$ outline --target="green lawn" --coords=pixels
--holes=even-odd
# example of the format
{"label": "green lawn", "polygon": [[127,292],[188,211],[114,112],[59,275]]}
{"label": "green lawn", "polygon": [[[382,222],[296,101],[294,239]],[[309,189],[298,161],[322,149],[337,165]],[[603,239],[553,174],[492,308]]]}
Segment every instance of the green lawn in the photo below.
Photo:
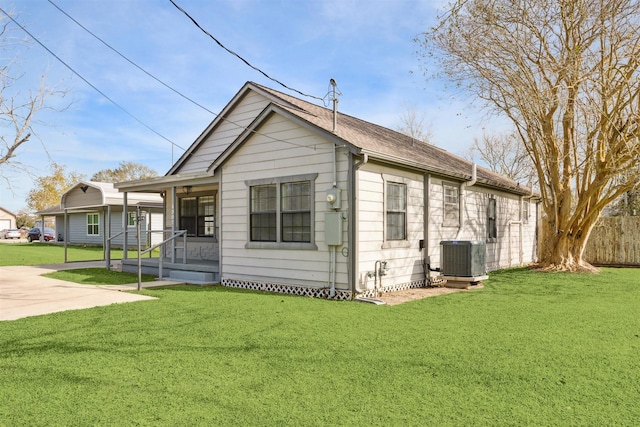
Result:
{"label": "green lawn", "polygon": [[159,300],[107,306],[0,323],[0,426],[94,425],[339,426],[634,426],[640,423],[640,269],[605,269],[598,275],[547,273],[513,270],[492,273],[484,289],[420,300],[396,306],[381,306],[233,290],[219,287],[179,287],[141,291]]}
{"label": "green lawn", "polygon": [[[77,268],[79,269],[60,270],[45,274],[43,276],[75,283],[93,285],[117,285],[137,283],[139,274],[135,273],[122,272],[111,270],[104,268]],[[155,280],[156,276],[141,274],[141,282],[150,282]]]}
{"label": "green lawn", "polygon": [[[31,265],[54,264],[60,264],[65,262],[64,250],[64,246],[51,243],[4,243],[0,242],[0,266]],[[67,247],[67,254],[68,262],[85,261],[92,261],[103,260],[103,251],[102,247],[92,247],[70,246]],[[123,254],[123,249],[111,249],[111,259],[121,259]],[[128,257],[133,258],[137,258],[137,251],[128,250]]]}

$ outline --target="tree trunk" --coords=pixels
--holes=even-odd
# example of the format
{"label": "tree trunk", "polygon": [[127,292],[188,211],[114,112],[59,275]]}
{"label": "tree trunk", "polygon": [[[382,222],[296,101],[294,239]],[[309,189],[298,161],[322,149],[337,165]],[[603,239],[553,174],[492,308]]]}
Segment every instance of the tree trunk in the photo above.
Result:
{"label": "tree trunk", "polygon": [[582,259],[588,237],[591,231],[592,226],[587,230],[579,230],[575,232],[571,230],[558,230],[553,223],[553,221],[543,220],[541,224],[542,238],[542,244],[539,263],[542,268],[546,270],[563,271],[577,271],[596,272],[599,270]]}

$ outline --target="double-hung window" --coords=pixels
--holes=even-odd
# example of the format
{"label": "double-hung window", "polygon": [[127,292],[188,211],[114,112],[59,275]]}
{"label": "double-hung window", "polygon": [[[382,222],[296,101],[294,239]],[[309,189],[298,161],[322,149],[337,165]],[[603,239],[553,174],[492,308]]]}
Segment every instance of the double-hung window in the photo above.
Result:
{"label": "double-hung window", "polygon": [[460,213],[459,208],[459,186],[447,183],[443,183],[443,226],[460,226],[459,217]]}
{"label": "double-hung window", "polygon": [[495,242],[497,239],[497,203],[495,198],[488,198],[487,215],[487,242]]}
{"label": "double-hung window", "polygon": [[318,174],[305,175],[248,181],[247,185],[249,189],[249,237],[247,247],[254,248],[317,249],[314,243],[314,181]]}
{"label": "double-hung window", "polygon": [[179,199],[179,226],[181,230],[187,230],[187,236],[194,237],[213,237],[215,234],[215,195],[204,195],[200,196],[193,196],[183,197]]}
{"label": "double-hung window", "polygon": [[95,235],[95,236],[99,235],[99,214],[97,213],[91,213],[87,214],[87,235],[91,235],[89,236]]}
{"label": "double-hung window", "polygon": [[406,192],[407,188],[406,184],[393,182],[386,182],[386,240],[406,240],[407,234],[406,220],[407,214],[407,196]]}
{"label": "double-hung window", "polygon": [[252,186],[250,192],[251,203],[250,214],[250,241],[273,242],[277,241],[277,184],[271,184],[269,185],[262,185]]}
{"label": "double-hung window", "polygon": [[280,183],[281,195],[281,222],[282,233],[281,237],[283,242],[311,242],[311,197],[310,188],[311,186],[309,181],[304,181],[300,182]]}

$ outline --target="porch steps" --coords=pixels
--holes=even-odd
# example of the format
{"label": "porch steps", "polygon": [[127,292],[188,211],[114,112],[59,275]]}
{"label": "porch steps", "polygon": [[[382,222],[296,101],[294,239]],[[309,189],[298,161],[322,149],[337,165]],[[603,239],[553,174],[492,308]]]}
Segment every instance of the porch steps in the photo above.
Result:
{"label": "porch steps", "polygon": [[194,271],[180,270],[171,270],[169,275],[169,279],[173,281],[180,281],[191,284],[211,284],[219,282],[216,280],[215,273],[211,272]]}

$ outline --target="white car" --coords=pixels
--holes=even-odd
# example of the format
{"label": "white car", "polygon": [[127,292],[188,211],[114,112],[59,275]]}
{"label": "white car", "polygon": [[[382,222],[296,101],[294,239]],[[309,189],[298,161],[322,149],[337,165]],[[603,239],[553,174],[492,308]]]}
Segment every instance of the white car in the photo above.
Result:
{"label": "white car", "polygon": [[2,236],[6,239],[20,239],[22,236],[20,230],[16,229],[8,229],[4,232],[4,236]]}

